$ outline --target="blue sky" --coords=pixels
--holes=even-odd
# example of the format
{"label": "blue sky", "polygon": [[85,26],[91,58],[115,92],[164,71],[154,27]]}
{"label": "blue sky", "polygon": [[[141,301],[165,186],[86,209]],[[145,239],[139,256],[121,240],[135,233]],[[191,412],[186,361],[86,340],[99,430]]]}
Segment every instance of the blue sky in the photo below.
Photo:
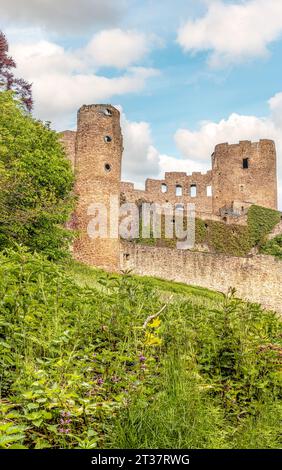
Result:
{"label": "blue sky", "polygon": [[34,113],[36,117],[51,121],[56,129],[75,128],[76,109],[84,103],[109,102],[121,108],[125,146],[123,177],[141,186],[146,177],[161,177],[165,171],[178,170],[190,172],[209,169],[211,153],[215,144],[223,141],[234,142],[246,139],[275,138],[279,162],[279,182],[281,187],[282,130],[282,0],[164,0],[160,2],[153,0],[83,0],[78,4],[75,0],[47,1],[31,0],[24,5],[20,0],[1,0],[0,10],[1,28],[7,35],[11,51],[18,64],[18,74],[33,82],[35,104]]}

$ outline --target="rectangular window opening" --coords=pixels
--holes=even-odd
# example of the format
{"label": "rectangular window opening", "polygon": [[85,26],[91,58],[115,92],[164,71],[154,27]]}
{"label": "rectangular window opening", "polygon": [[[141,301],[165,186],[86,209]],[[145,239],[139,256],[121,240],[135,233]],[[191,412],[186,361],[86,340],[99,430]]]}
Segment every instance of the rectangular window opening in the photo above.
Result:
{"label": "rectangular window opening", "polygon": [[182,196],[182,186],[180,185],[176,185],[175,191],[176,195],[176,196],[180,197],[178,196]]}
{"label": "rectangular window opening", "polygon": [[248,169],[249,167],[249,159],[247,158],[243,158],[243,169]]}
{"label": "rectangular window opening", "polygon": [[192,197],[196,197],[197,195],[197,185],[195,184],[191,184],[190,189],[190,196]]}
{"label": "rectangular window opening", "polygon": [[212,186],[210,185],[208,185],[206,189],[207,193],[207,196],[210,197],[212,196]]}

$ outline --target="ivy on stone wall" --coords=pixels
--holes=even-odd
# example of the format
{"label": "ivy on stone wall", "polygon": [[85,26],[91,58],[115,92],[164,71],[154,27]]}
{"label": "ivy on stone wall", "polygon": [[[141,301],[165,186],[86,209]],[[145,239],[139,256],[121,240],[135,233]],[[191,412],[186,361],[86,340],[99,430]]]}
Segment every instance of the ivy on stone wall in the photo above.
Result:
{"label": "ivy on stone wall", "polygon": [[265,240],[266,235],[270,233],[276,225],[280,222],[281,218],[280,212],[270,209],[254,205],[249,208],[248,213],[248,221],[249,235],[252,246],[260,246]]}
{"label": "ivy on stone wall", "polygon": [[276,257],[282,259],[282,235],[277,236],[271,240],[267,241],[264,245],[261,246],[261,250],[260,251],[265,254],[271,255]]}
{"label": "ivy on stone wall", "polygon": [[[280,249],[282,258],[282,246],[279,245],[282,241],[278,239],[278,248],[273,241],[272,245],[270,242],[262,249],[265,243],[266,237],[280,220],[281,216],[280,212],[259,206],[253,205],[248,212],[247,226],[226,224],[218,221],[196,219],[196,250],[205,249],[209,251],[232,256],[245,256],[255,247],[261,248],[262,252],[275,255]],[[171,247],[176,247],[176,238],[171,239],[165,238],[164,229],[164,219],[162,225],[162,235],[160,239],[154,239],[152,232],[150,238],[142,238],[142,228],[140,223],[140,236],[135,242],[149,245]]]}

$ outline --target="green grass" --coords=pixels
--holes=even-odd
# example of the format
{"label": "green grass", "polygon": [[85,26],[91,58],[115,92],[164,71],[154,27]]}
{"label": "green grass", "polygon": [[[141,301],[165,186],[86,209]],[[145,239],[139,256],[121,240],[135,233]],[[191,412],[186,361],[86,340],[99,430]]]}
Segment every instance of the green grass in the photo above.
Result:
{"label": "green grass", "polygon": [[[281,321],[275,313],[262,310],[258,305],[245,303],[235,298],[232,292],[226,295],[199,288],[148,277],[111,274],[73,262],[60,266],[38,255],[32,255],[22,248],[17,251],[8,250],[0,256],[0,448],[156,448],[277,448],[282,445],[279,440],[279,420],[281,416],[279,361],[281,354]],[[158,315],[145,327],[145,320],[152,315]]]}

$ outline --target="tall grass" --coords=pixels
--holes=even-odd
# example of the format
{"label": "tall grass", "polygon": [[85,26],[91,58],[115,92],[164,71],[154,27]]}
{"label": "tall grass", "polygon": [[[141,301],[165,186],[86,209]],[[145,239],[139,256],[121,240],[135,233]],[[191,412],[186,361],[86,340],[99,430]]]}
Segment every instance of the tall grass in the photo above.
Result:
{"label": "tall grass", "polygon": [[[31,448],[99,448],[108,447],[151,448],[196,448],[279,447],[279,422],[280,404],[279,361],[281,357],[281,322],[275,313],[263,311],[259,305],[244,303],[237,299],[232,292],[226,295],[154,279],[140,278],[129,275],[111,275],[75,264],[61,267],[39,255],[32,255],[24,249],[0,253],[0,448],[26,447]],[[145,321],[152,314],[155,319]]]}
{"label": "tall grass", "polygon": [[141,396],[136,396],[130,406],[116,422],[110,442],[111,446],[119,448],[173,448],[177,449],[190,448],[223,448],[225,443],[224,417],[219,403],[209,398],[205,390],[200,386],[199,381],[186,367],[185,360],[178,355],[176,351],[174,355],[169,357],[165,362],[165,368],[162,375],[159,379],[161,383],[160,391],[148,400]]}

